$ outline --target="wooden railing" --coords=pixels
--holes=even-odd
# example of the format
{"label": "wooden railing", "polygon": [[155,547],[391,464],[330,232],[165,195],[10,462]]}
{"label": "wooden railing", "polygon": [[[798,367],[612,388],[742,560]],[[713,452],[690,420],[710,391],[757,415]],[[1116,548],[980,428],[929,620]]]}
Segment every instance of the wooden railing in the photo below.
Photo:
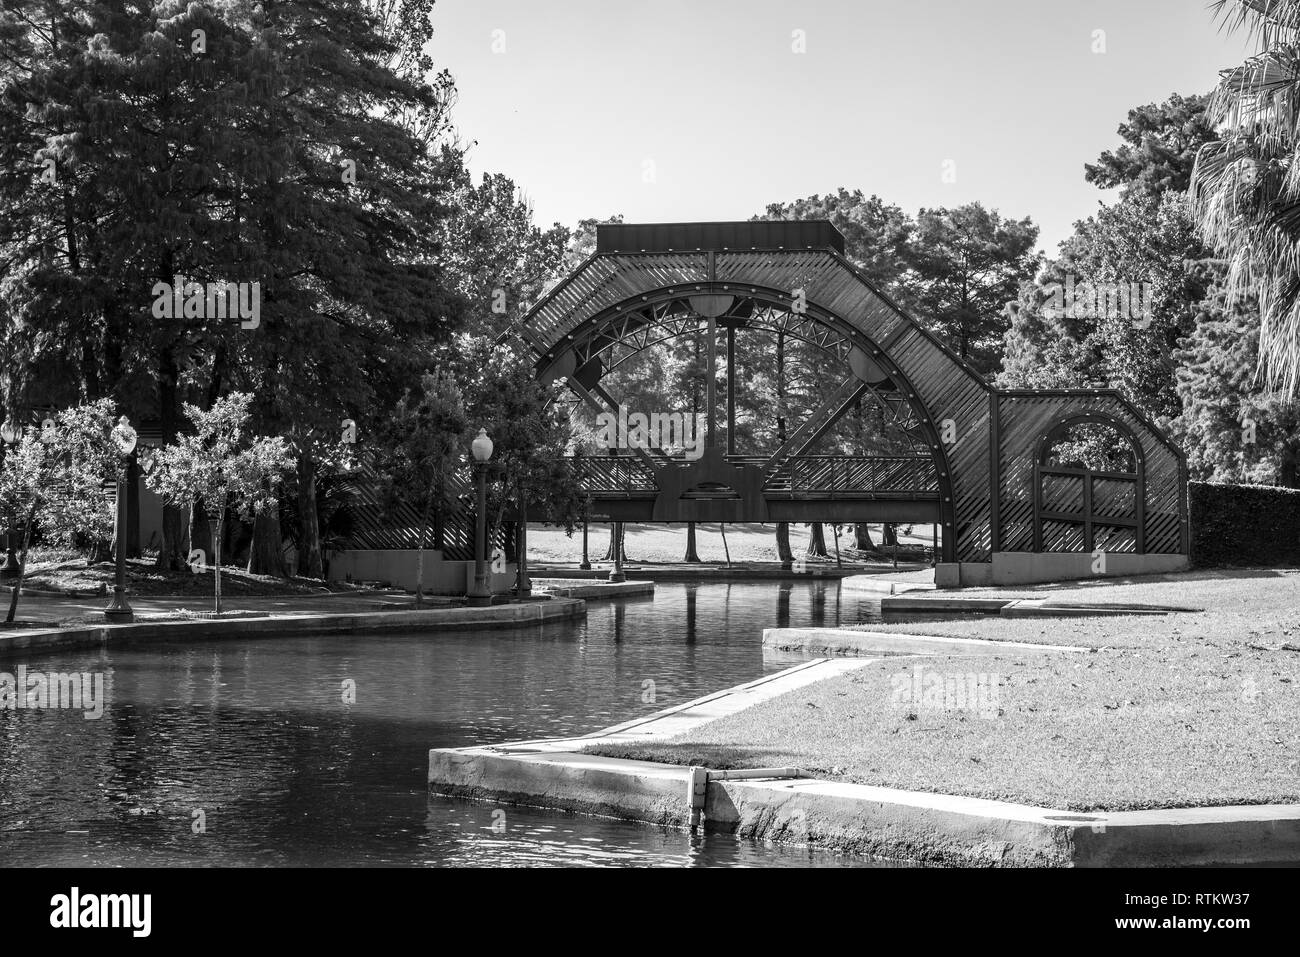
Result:
{"label": "wooden railing", "polygon": [[937,476],[932,459],[928,457],[904,456],[885,457],[869,456],[797,456],[780,463],[768,476],[764,491],[797,495],[801,493],[936,493],[938,489]]}
{"label": "wooden railing", "polygon": [[[763,491],[778,498],[885,495],[931,497],[939,493],[934,464],[927,456],[792,456],[767,468]],[[420,515],[408,504],[387,511],[379,500],[375,473],[363,462],[345,482],[351,493],[348,509],[352,519],[348,548],[413,549],[419,537]],[[581,489],[596,498],[653,498],[659,491],[652,467],[638,456],[580,456],[572,459]],[[472,558],[472,486],[459,476],[453,480],[448,506],[443,515],[443,540],[446,558],[464,560]],[[727,456],[732,464],[767,467],[766,456]],[[692,491],[691,497],[727,496],[727,491]],[[664,458],[664,464],[689,464],[689,460]],[[432,547],[432,529],[427,529],[425,547]]]}
{"label": "wooden railing", "polygon": [[[846,456],[818,455],[790,457],[773,465],[765,476],[764,491],[778,495],[823,494],[912,493],[929,494],[938,493],[937,475],[931,458],[916,456]],[[589,493],[598,496],[652,496],[658,489],[653,470],[641,458],[589,456],[575,460],[581,486]],[[766,466],[766,456],[727,456],[728,461],[738,465]],[[689,459],[665,459],[666,464],[688,465]]]}

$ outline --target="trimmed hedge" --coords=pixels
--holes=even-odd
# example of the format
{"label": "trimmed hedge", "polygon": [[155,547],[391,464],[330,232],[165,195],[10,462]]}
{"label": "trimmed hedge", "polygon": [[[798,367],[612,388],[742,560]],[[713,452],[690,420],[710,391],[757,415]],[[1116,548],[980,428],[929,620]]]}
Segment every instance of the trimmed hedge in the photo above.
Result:
{"label": "trimmed hedge", "polygon": [[1190,482],[1188,491],[1193,564],[1199,567],[1228,566],[1300,566],[1300,490],[1267,486]]}

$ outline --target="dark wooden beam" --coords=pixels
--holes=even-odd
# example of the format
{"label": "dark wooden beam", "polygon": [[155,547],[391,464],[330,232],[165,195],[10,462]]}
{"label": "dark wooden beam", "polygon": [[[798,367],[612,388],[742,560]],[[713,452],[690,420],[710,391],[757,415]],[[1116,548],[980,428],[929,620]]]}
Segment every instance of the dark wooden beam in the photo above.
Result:
{"label": "dark wooden beam", "polygon": [[736,455],[735,435],[736,415],[735,388],[736,381],[735,368],[735,324],[728,324],[727,330],[727,455]]}
{"label": "dark wooden beam", "polygon": [[807,417],[780,448],[769,457],[763,467],[765,474],[778,466],[786,459],[802,453],[825,434],[858,400],[870,388],[865,384],[851,378],[845,382],[829,399]]}

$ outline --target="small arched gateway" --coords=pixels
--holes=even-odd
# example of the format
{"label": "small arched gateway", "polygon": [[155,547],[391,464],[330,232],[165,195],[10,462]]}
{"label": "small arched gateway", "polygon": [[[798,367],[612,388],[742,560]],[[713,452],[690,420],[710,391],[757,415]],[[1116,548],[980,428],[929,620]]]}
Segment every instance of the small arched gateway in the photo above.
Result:
{"label": "small arched gateway", "polygon": [[[705,369],[719,370],[719,336],[733,355],[737,332],[799,340],[825,355],[825,374],[839,384],[823,404],[766,451],[736,448],[737,377],[735,361],[726,361],[725,408],[719,407],[715,375],[706,375],[704,447],[689,457],[642,444],[581,458],[581,476],[599,518],[616,521],[849,522],[934,523],[941,531],[940,584],[1006,583],[1169,570],[1185,566],[1188,548],[1185,459],[1171,441],[1115,391],[1027,391],[995,389],[865,279],[845,257],[843,238],[828,221],[600,225],[595,253],[529,311],[517,331],[535,355],[539,377],[563,381],[595,414],[627,415],[600,381],[627,359],[661,341],[703,333]],[[907,454],[816,454],[816,445],[851,409],[872,401],[909,443]],[[1113,431],[1130,456],[1115,469],[1052,456],[1062,437],[1079,425]]]}

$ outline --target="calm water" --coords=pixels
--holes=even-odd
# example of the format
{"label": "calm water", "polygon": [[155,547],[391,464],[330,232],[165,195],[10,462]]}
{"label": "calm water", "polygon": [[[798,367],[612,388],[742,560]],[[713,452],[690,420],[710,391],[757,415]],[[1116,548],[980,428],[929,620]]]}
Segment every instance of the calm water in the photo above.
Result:
{"label": "calm water", "polygon": [[[587,621],[538,627],[528,631],[186,642],[0,661],[0,671],[104,672],[109,706],[100,720],[85,720],[80,711],[0,711],[0,865],[213,865],[853,865],[855,859],[659,828],[431,797],[426,792],[427,749],[588,732],[787,667],[794,659],[763,660],[760,631],[775,624],[831,624],[872,618],[872,603],[842,596],[834,582],[659,585],[656,598],[590,606]],[[344,682],[355,682],[355,703],[344,703]],[[641,701],[652,680],[655,701]]]}

